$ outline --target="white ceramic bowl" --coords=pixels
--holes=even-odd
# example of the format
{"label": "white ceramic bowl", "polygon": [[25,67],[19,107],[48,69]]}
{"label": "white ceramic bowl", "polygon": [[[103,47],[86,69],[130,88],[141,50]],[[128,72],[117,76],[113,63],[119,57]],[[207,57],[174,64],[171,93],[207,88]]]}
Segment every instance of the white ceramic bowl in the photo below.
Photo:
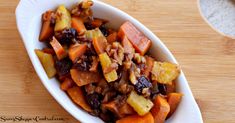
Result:
{"label": "white ceramic bowl", "polygon": [[[50,9],[54,9],[61,4],[65,4],[68,8],[72,5],[78,2],[78,0],[21,0],[18,5],[16,11],[16,17],[18,29],[23,40],[25,46],[27,50],[28,54],[35,69],[42,82],[47,89],[51,94],[61,105],[65,109],[78,120],[84,123],[99,123],[104,122],[97,117],[92,116],[82,109],[74,104],[67,95],[67,94],[60,89],[59,83],[56,78],[50,79],[47,76],[38,58],[34,52],[34,49],[39,49],[43,48],[44,44],[39,42],[38,38],[41,26],[41,16],[43,12]],[[164,44],[153,33],[137,20],[125,13],[116,8],[99,1],[94,1],[94,5],[92,8],[94,12],[94,16],[97,17],[106,19],[110,21],[110,26],[114,28],[118,29],[123,22],[129,20],[151,40],[153,45],[150,50],[151,54],[156,58],[161,61],[168,61],[173,63],[177,63],[176,59],[173,56]],[[191,92],[186,79],[182,71],[177,80],[177,91],[184,94],[183,98],[176,111],[167,121],[167,123],[203,123],[200,111],[197,105]]]}

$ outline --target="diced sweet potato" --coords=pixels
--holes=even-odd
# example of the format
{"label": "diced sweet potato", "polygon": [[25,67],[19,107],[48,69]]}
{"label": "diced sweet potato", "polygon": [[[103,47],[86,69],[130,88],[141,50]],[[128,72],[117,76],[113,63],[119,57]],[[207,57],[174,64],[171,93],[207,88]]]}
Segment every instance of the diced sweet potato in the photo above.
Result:
{"label": "diced sweet potato", "polygon": [[124,53],[129,54],[134,54],[135,52],[135,50],[130,42],[126,36],[123,36],[125,37],[121,40],[123,41],[121,42],[124,49]]}
{"label": "diced sweet potato", "polygon": [[153,102],[152,104],[151,100],[147,99],[140,95],[139,95],[134,91],[132,91],[127,100],[127,103],[141,116],[142,116],[148,113],[153,106]]}
{"label": "diced sweet potato", "polygon": [[130,22],[128,21],[123,24],[122,24],[118,33],[118,36],[122,39],[125,37],[123,36],[127,36],[127,37],[130,41],[136,50],[136,51],[142,55],[143,55],[147,52],[151,45],[151,41],[141,32]]}
{"label": "diced sweet potato", "polygon": [[140,116],[136,114],[137,115],[132,115],[128,116],[116,121],[116,123],[154,123],[154,121],[153,117],[151,113],[147,113],[146,115],[142,116]]}
{"label": "diced sweet potato", "polygon": [[176,84],[174,80],[172,83],[173,84],[167,84],[166,87],[166,92],[167,94],[171,93],[176,92]]}
{"label": "diced sweet potato", "polygon": [[69,53],[69,57],[73,62],[77,62],[75,61],[86,52],[87,46],[86,44],[82,44],[74,46],[73,46],[69,48],[68,55]]}
{"label": "diced sweet potato", "polygon": [[56,13],[56,22],[55,26],[54,31],[62,31],[63,29],[67,29],[71,27],[71,17],[70,13],[66,8],[64,5],[60,5],[57,10]]}
{"label": "diced sweet potato", "polygon": [[175,80],[178,76],[180,72],[180,70],[178,66],[178,65],[166,62],[154,62],[154,64],[151,72],[152,74],[152,80],[155,81],[156,81],[162,84],[171,84],[173,80]]}
{"label": "diced sweet potato", "polygon": [[132,107],[127,103],[126,103],[119,108],[119,113],[122,115],[130,115],[136,113]]}
{"label": "diced sweet potato", "polygon": [[154,100],[153,102],[154,104],[154,106],[151,110],[151,114],[152,113],[154,119],[154,123],[164,123],[167,116],[170,111],[170,107],[167,101],[162,97],[158,95]]}
{"label": "diced sweet potato", "polygon": [[111,44],[116,41],[117,41],[117,32],[115,32],[111,33],[111,34],[107,36],[107,42]]}
{"label": "diced sweet potato", "polygon": [[146,68],[144,70],[144,72],[143,72],[146,77],[149,77],[150,73],[152,70],[154,62],[154,59],[152,57],[146,56],[145,55],[146,63]]}
{"label": "diced sweet potato", "polygon": [[42,16],[42,26],[39,38],[39,41],[45,41],[47,40],[53,35],[54,31],[54,27],[52,23],[51,24],[52,17],[54,13],[55,12],[48,10],[50,11],[46,11]]}
{"label": "diced sweet potato", "polygon": [[91,108],[87,103],[85,99],[85,97],[81,89],[81,88],[76,86],[76,87],[69,88],[67,91],[68,94],[74,102],[88,112],[92,112],[92,109]]}
{"label": "diced sweet potato", "polygon": [[108,73],[104,73],[104,70],[109,67],[110,67],[111,63],[112,65],[111,60],[107,54],[108,53],[103,53],[99,55],[99,59],[101,64],[105,79],[108,81],[106,82],[112,82],[118,79],[117,73],[116,70],[112,70],[112,71]]}
{"label": "diced sweet potato", "polygon": [[68,78],[64,78],[66,79],[61,83],[60,88],[65,91],[66,91],[70,88],[73,87],[74,83],[75,84],[72,79]]}
{"label": "diced sweet potato", "polygon": [[44,48],[41,50],[45,53],[47,53],[53,55],[55,54],[54,50],[50,48]]}
{"label": "diced sweet potato", "polygon": [[54,36],[53,39],[50,43],[54,50],[58,59],[60,60],[66,57],[67,56],[67,52],[66,51],[57,40]]}
{"label": "diced sweet potato", "polygon": [[180,93],[171,93],[167,95],[167,99],[168,103],[170,106],[170,113],[169,111],[168,117],[169,117],[174,113],[177,108],[177,107],[179,104],[183,95]]}
{"label": "diced sweet potato", "polygon": [[73,28],[77,30],[77,31],[80,35],[85,33],[86,29],[85,27],[82,19],[78,17],[72,17],[71,22],[72,29]]}
{"label": "diced sweet potato", "polygon": [[99,27],[103,24],[104,20],[100,19],[97,19],[97,18],[93,20],[91,24],[93,28],[94,26],[95,28]]}
{"label": "diced sweet potato", "polygon": [[93,45],[97,54],[101,54],[104,53],[107,46],[107,41],[105,37],[101,36],[102,37],[93,38]]}
{"label": "diced sweet potato", "polygon": [[79,86],[87,85],[88,84],[92,83],[99,82],[101,78],[100,74],[98,72],[94,73],[96,72],[82,71],[80,71],[76,69],[71,69],[70,72],[72,78],[75,83]]}
{"label": "diced sweet potato", "polygon": [[119,110],[116,102],[114,101],[110,101],[110,102],[102,104],[102,109],[108,110],[112,112],[118,117],[122,117],[120,113],[119,114]]}
{"label": "diced sweet potato", "polygon": [[70,73],[63,75],[59,75],[61,74],[57,73],[59,81],[62,82],[66,80],[64,79],[71,77],[70,74]]}
{"label": "diced sweet potato", "polygon": [[39,59],[48,77],[51,78],[55,76],[56,72],[56,70],[54,64],[55,64],[54,61],[53,56],[51,54],[45,53],[43,51],[36,49],[35,48],[35,52]]}

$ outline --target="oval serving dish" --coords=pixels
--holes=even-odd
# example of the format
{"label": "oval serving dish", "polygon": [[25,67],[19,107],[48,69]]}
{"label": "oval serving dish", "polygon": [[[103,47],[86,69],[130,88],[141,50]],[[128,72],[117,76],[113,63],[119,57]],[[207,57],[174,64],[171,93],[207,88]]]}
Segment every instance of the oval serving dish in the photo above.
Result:
{"label": "oval serving dish", "polygon": [[[79,121],[85,123],[102,123],[103,121],[97,117],[91,115],[74,104],[64,91],[60,90],[60,85],[57,79],[54,78],[50,79],[47,76],[39,60],[34,51],[34,49],[42,49],[45,45],[37,40],[40,32],[41,24],[41,16],[43,12],[50,9],[54,9],[61,4],[65,4],[69,8],[74,4],[78,2],[78,0],[51,0],[47,1],[37,0],[21,0],[18,5],[16,9],[16,16],[17,26],[32,63],[39,77],[44,85],[51,94],[57,101],[65,109]],[[118,9],[99,1],[94,1],[94,6],[92,7],[95,17],[97,17],[109,20],[109,24],[112,28],[117,29],[124,22],[128,20],[131,22],[149,38],[152,42],[152,46],[150,50],[151,55],[161,61],[166,61],[178,64],[176,60],[167,48],[161,41],[161,40],[142,24],[138,21],[132,17]],[[186,79],[182,70],[180,75],[177,79],[177,91],[183,93],[184,95],[180,104],[175,112],[166,122],[169,123],[203,123],[200,111],[195,101]]]}

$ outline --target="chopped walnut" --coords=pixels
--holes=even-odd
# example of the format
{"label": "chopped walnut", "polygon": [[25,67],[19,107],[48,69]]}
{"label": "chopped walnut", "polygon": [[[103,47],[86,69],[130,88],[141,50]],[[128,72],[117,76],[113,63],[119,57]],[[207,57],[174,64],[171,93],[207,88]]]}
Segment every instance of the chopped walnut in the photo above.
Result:
{"label": "chopped walnut", "polygon": [[138,64],[141,63],[141,55],[139,53],[135,53],[134,55],[134,59]]}
{"label": "chopped walnut", "polygon": [[135,75],[134,71],[130,71],[130,75],[129,78],[132,84],[135,85],[137,83],[137,79]]}
{"label": "chopped walnut", "polygon": [[146,63],[146,61],[145,57],[140,55],[139,53],[135,53],[133,57],[134,60],[137,64]]}
{"label": "chopped walnut", "polygon": [[119,65],[120,65],[124,64],[122,63],[124,59],[124,50],[120,43],[118,42],[113,42],[112,45],[109,45],[107,46],[105,51],[106,51],[109,56],[115,60],[116,60]]}
{"label": "chopped walnut", "polygon": [[85,0],[87,1],[84,1],[75,6],[71,11],[71,14],[75,16],[77,16],[83,18],[83,20],[87,20],[90,16],[91,17],[93,13],[92,12],[91,7],[93,4],[94,3],[90,0]]}
{"label": "chopped walnut", "polygon": [[143,88],[142,93],[144,97],[149,97],[151,93],[150,92],[149,88]]}
{"label": "chopped walnut", "polygon": [[86,9],[88,9],[93,5],[93,1],[91,0],[84,0],[82,3],[82,4],[81,8]]}
{"label": "chopped walnut", "polygon": [[85,91],[88,93],[86,94],[90,94],[94,93],[96,87],[94,85],[90,84],[86,85],[85,86]]}
{"label": "chopped walnut", "polygon": [[99,59],[97,57],[93,56],[92,57],[92,61],[93,59],[92,64],[89,70],[89,71],[93,72],[97,72],[99,61]]}
{"label": "chopped walnut", "polygon": [[119,65],[122,65],[122,61],[124,60],[124,50],[120,43],[116,42],[114,42],[113,45],[114,48],[117,48],[117,56],[116,56],[113,58],[117,60]]}
{"label": "chopped walnut", "polygon": [[123,63],[125,71],[126,70],[127,70],[131,68],[131,66],[132,62],[130,61],[124,61]]}

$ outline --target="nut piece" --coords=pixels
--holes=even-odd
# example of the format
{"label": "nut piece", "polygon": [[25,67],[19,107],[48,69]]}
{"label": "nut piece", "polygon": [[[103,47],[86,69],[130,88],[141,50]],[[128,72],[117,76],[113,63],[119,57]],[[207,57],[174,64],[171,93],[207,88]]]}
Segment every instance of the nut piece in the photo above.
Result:
{"label": "nut piece", "polygon": [[145,57],[140,55],[139,53],[135,53],[133,57],[134,60],[137,64],[146,63],[146,61]]}
{"label": "nut piece", "polygon": [[117,49],[119,47],[119,43],[117,42],[113,42],[112,44],[112,48]]}
{"label": "nut piece", "polygon": [[137,83],[137,79],[135,75],[134,71],[130,71],[130,75],[129,78],[132,84],[135,85]]}
{"label": "nut piece", "polygon": [[149,97],[151,93],[150,92],[149,88],[143,88],[142,93],[144,97]]}
{"label": "nut piece", "polygon": [[132,62],[130,61],[127,61],[123,62],[123,63],[125,71],[126,70],[130,69],[131,67]]}
{"label": "nut piece", "polygon": [[135,53],[134,55],[134,59],[138,64],[141,63],[141,57],[139,53]]}
{"label": "nut piece", "polygon": [[141,63],[145,63],[144,64],[146,63],[146,58],[142,56],[141,59]]}

